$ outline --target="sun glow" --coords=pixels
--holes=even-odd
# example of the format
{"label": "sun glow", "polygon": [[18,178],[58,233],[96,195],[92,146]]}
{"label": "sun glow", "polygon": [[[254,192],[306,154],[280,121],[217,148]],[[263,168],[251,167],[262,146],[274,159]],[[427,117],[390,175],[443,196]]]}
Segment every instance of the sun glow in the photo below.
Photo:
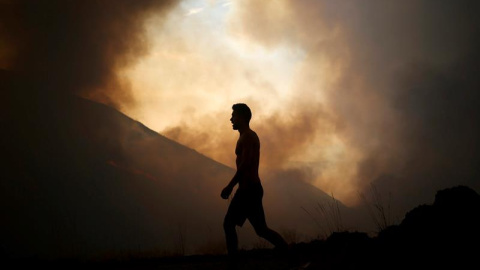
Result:
{"label": "sun glow", "polygon": [[[305,61],[306,53],[302,47],[288,41],[266,46],[257,42],[234,26],[233,17],[237,15],[238,3],[229,1],[184,1],[165,18],[152,17],[145,23],[149,45],[149,54],[124,73],[130,81],[137,105],[124,109],[126,113],[153,129],[227,165],[234,166],[230,151],[226,151],[224,147],[233,147],[237,134],[230,129],[229,120],[232,104],[242,102],[248,103],[254,112],[253,128],[263,136],[263,167],[282,169],[321,164],[314,169],[319,176],[307,180],[324,189],[333,187],[329,183],[340,168],[349,165],[354,168],[354,159],[340,159],[348,154],[348,149],[335,136],[335,127],[329,118],[324,93],[338,72],[327,60],[316,61],[314,69]],[[285,136],[285,132],[305,134],[278,141],[272,137]],[[310,125],[318,125],[328,133],[316,135],[318,127]],[[207,139],[200,142],[196,134],[204,134]],[[286,148],[281,155],[275,154],[280,148]],[[278,11],[285,15],[286,11],[278,6]],[[336,181],[336,186],[349,183]],[[328,181],[319,175],[328,175]]]}
{"label": "sun glow", "polygon": [[254,100],[262,103],[262,107],[256,108],[257,114],[269,113],[289,97],[296,70],[300,65],[303,56],[301,50],[283,46],[267,49],[244,40],[240,40],[238,35],[228,30],[229,16],[234,5],[227,5],[228,2],[210,3],[199,1],[186,1],[168,16],[167,21],[160,27],[156,18],[150,19],[146,25],[150,44],[150,54],[125,73],[130,79],[137,104],[134,108],[128,108],[129,113],[134,117],[145,122],[148,126],[160,132],[168,127],[191,118],[193,112],[204,114],[225,109],[229,110],[230,103],[242,101],[246,102]]}

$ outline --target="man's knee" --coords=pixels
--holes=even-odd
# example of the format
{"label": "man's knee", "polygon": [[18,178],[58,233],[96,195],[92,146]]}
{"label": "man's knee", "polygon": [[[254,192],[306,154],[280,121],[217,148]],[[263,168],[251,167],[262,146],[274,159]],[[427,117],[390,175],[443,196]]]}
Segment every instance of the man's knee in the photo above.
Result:
{"label": "man's knee", "polygon": [[264,238],[267,236],[268,236],[269,230],[269,228],[265,226],[258,226],[254,228],[257,235]]}

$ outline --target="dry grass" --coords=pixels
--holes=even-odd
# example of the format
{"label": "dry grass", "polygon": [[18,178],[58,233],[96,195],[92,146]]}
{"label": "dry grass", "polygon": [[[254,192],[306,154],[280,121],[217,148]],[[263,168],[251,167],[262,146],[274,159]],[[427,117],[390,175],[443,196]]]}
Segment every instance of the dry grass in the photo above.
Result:
{"label": "dry grass", "polygon": [[327,202],[321,203],[319,201],[312,211],[310,211],[303,207],[301,207],[314,222],[320,230],[319,238],[325,239],[334,232],[339,232],[344,230],[344,228],[340,210],[339,203],[332,194],[332,200]]}
{"label": "dry grass", "polygon": [[394,224],[392,215],[391,200],[392,196],[390,191],[386,203],[380,193],[375,186],[376,185],[370,184],[369,196],[364,193],[359,193],[359,196],[366,206],[369,214],[376,227],[379,232],[390,226]]}

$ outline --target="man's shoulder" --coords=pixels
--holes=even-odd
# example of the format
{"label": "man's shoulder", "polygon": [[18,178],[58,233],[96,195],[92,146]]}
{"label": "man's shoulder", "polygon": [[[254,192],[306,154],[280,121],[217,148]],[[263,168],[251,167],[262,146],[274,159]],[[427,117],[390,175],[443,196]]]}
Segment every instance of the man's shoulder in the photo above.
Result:
{"label": "man's shoulder", "polygon": [[244,133],[244,137],[243,139],[250,142],[255,143],[259,142],[259,138],[256,132],[251,129]]}
{"label": "man's shoulder", "polygon": [[252,138],[258,138],[258,136],[256,132],[250,129],[246,130],[248,131],[245,131],[242,137],[251,139]]}

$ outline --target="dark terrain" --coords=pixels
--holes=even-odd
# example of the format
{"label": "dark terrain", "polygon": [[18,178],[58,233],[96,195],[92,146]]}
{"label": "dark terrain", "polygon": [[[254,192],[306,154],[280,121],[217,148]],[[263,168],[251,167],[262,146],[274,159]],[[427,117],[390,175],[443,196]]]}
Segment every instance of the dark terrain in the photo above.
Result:
{"label": "dark terrain", "polygon": [[[463,186],[459,186],[438,191],[433,204],[422,205],[408,212],[400,225],[391,226],[382,231],[375,237],[370,237],[361,232],[335,232],[325,240],[317,240],[306,243],[291,244],[289,254],[280,254],[270,249],[262,249],[242,251],[237,269],[445,269],[446,267],[456,269],[469,269],[478,262],[477,258],[479,249],[475,245],[480,239],[480,234],[478,230],[480,223],[480,196],[470,188]],[[191,256],[178,256],[159,258],[129,258],[95,261],[78,261],[74,260],[54,261],[43,261],[39,260],[25,261],[17,261],[14,265],[34,266],[46,266],[55,268],[86,269],[228,269],[228,259],[226,255],[195,255]]]}

